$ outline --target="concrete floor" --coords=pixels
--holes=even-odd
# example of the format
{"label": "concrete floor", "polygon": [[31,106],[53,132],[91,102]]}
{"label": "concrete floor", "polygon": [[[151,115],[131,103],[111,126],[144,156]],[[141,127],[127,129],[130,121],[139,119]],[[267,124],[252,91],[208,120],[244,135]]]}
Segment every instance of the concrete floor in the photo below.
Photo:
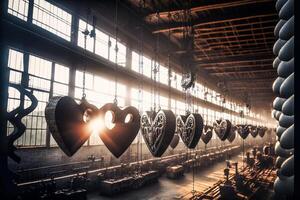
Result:
{"label": "concrete floor", "polygon": [[[185,176],[177,180],[170,180],[164,176],[159,178],[158,182],[151,185],[146,186],[142,188],[128,192],[116,195],[112,197],[107,197],[99,195],[97,192],[88,194],[88,200],[109,200],[107,199],[122,200],[126,199],[135,200],[146,199],[153,200],[178,199],[182,199],[186,196],[192,191],[193,187],[193,172],[183,174]],[[215,183],[219,180],[224,177],[223,169],[227,166],[224,161],[216,164],[206,169],[196,172],[195,170],[194,183],[194,187],[196,191],[202,191]],[[238,161],[240,167],[242,164],[242,154],[231,158],[232,161]],[[234,168],[230,171],[234,172]]]}

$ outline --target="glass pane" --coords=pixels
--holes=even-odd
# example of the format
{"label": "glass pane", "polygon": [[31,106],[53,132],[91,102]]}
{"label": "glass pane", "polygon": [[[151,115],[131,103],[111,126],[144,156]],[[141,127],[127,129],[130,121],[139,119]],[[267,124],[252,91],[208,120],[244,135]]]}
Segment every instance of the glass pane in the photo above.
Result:
{"label": "glass pane", "polygon": [[56,6],[55,6],[48,2],[44,0],[35,0],[34,2],[33,15],[33,19],[32,23],[52,33],[68,41],[70,41],[71,37],[71,22],[72,18],[71,14]]}
{"label": "glass pane", "polygon": [[28,0],[8,0],[8,13],[17,17],[25,21],[27,21],[28,5]]}

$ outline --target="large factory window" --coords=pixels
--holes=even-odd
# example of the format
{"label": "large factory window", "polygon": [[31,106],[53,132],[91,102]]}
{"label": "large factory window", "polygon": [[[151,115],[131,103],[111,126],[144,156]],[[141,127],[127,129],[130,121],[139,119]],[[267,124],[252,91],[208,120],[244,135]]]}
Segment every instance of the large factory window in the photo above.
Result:
{"label": "large factory window", "polygon": [[9,0],[8,3],[8,13],[17,17],[23,20],[27,21],[28,6],[29,4],[28,0]]}
{"label": "large factory window", "polygon": [[[78,37],[78,43],[77,41],[78,46],[82,47],[83,48],[85,47],[85,43],[84,38],[85,37],[83,33],[86,29],[89,31],[91,31],[93,29],[91,24],[87,24],[85,20],[79,19]],[[89,51],[94,52],[94,38],[87,36],[86,39],[86,49]],[[108,50],[108,47],[107,48]]]}
{"label": "large factory window", "polygon": [[[51,69],[52,63],[46,60],[30,55],[29,56],[28,70],[29,76],[29,87],[33,88],[33,93],[38,100],[38,105],[36,109],[31,113],[27,116],[23,118],[23,122],[27,128],[25,133],[15,142],[17,146],[46,146],[46,138],[47,126],[45,120],[44,114],[44,110],[49,98],[50,89]],[[24,70],[24,54],[20,52],[9,49],[9,55],[8,66],[10,70],[10,82],[15,82],[19,83],[21,80],[22,75],[21,75]],[[12,110],[14,108],[19,105],[20,99],[20,94],[16,89],[9,88],[8,111]],[[12,126],[8,122],[8,133],[12,132]],[[29,106],[30,102],[25,99],[25,107]]]}
{"label": "large factory window", "polygon": [[174,113],[174,114],[179,115],[184,115],[186,112],[186,106],[184,102],[183,101],[171,99],[171,108]]}
{"label": "large factory window", "polygon": [[131,105],[136,107],[137,108],[141,111],[143,112],[148,111],[153,107],[153,95],[149,92],[144,90],[142,91],[141,92],[139,97],[139,89],[133,88],[131,90]]}
{"label": "large factory window", "polygon": [[111,45],[109,51],[109,60],[115,63],[115,62],[119,65],[125,67],[126,63],[126,46],[119,42],[117,43],[118,51],[117,58],[117,62],[116,59],[116,39],[115,39],[111,37],[110,38]]}
{"label": "large factory window", "polygon": [[152,68],[154,63],[152,63],[151,59],[147,58],[148,57],[143,56],[143,74],[148,77],[151,78]]}
{"label": "large factory window", "polygon": [[162,65],[160,65],[159,70],[159,81],[164,84],[168,85],[169,78],[168,69],[169,68],[167,68]]}
{"label": "large factory window", "polygon": [[[23,122],[27,128],[25,133],[16,141],[16,145],[20,147],[37,146],[46,146],[47,127],[44,114],[45,107],[49,100],[50,94],[57,95],[68,95],[69,68],[49,61],[36,56],[31,55],[11,49],[9,51],[8,64],[10,76],[8,80],[12,83],[20,83],[22,78],[22,72],[27,73],[28,72],[29,78],[28,86],[33,90],[33,93],[38,100],[38,106],[34,111],[27,116],[23,118]],[[9,88],[9,94],[7,111],[10,111],[18,106],[20,102],[20,93],[16,90],[10,87]],[[51,136],[50,141],[50,146],[56,146],[56,143]],[[12,130],[12,125],[8,122],[8,135]],[[30,102],[25,98],[25,107],[29,106]],[[27,71],[23,71],[27,69],[23,66],[28,64],[28,71]],[[25,54],[29,59],[24,59]],[[52,79],[52,74],[55,77]]]}
{"label": "large factory window", "polygon": [[53,93],[53,96],[65,95],[66,96],[68,95],[68,91],[69,75],[69,68],[65,66],[59,64],[55,64],[54,73]]}
{"label": "large factory window", "polygon": [[180,86],[182,76],[180,74],[173,71],[172,70],[171,77],[171,87],[175,88],[176,89],[181,90],[181,84]]}
{"label": "large factory window", "polygon": [[[24,69],[23,62],[23,54],[20,52],[10,49],[9,52],[8,60],[9,74],[10,72],[9,82],[14,83],[20,83],[21,81],[22,73]],[[18,106],[20,102],[20,94],[16,89],[9,87],[8,90],[8,94],[7,111],[9,112],[18,107]],[[8,122],[7,127],[7,134],[10,134],[14,129],[11,123]],[[16,141],[17,145],[21,143],[23,138]]]}
{"label": "large factory window", "polygon": [[[148,77],[154,79],[154,74],[152,71],[154,67],[155,63],[156,65],[155,61],[145,56],[143,56],[140,58],[139,59],[139,55],[137,52],[133,51],[132,54],[132,58],[131,69]],[[158,72],[156,80],[162,83],[167,84],[168,84],[168,69],[165,67],[161,65],[159,67],[160,71],[160,75]],[[139,63],[140,61],[142,65],[143,64],[141,69],[139,69],[140,63]]]}
{"label": "large factory window", "polygon": [[109,42],[108,43],[109,39],[109,36],[101,31],[97,29],[96,30],[96,35],[95,48],[95,52],[96,54],[101,56],[105,58],[106,59],[108,59],[108,54],[109,56],[108,50],[109,52],[108,48]]}
{"label": "large factory window", "polygon": [[[110,60],[110,61],[115,63],[116,61],[116,41],[115,39],[96,28],[95,27],[96,37],[97,38],[90,37],[89,34],[86,38],[86,48],[87,50],[103,57]],[[85,44],[85,40],[84,38],[85,36],[83,32],[87,29],[89,32],[93,29],[92,25],[81,19],[79,19],[78,39],[77,43],[80,47],[84,48]],[[117,46],[118,44],[117,64],[121,66],[125,67],[126,63],[126,46],[118,41]]]}
{"label": "large factory window", "polygon": [[141,70],[140,67],[140,63],[138,62],[142,62],[142,60],[140,60],[140,58],[139,54],[134,51],[132,51],[132,58],[131,69],[136,72],[141,73],[143,73],[139,71]]}
{"label": "large factory window", "polygon": [[71,27],[72,15],[60,8],[44,0],[35,0],[34,2],[33,15],[33,19],[32,23],[45,29],[51,32],[68,41],[70,41],[71,31]]}

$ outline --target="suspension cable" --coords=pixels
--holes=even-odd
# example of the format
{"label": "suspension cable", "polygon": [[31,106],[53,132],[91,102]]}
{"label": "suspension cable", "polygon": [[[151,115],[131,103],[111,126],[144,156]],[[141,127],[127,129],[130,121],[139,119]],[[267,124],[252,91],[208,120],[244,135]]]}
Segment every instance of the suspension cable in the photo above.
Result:
{"label": "suspension cable", "polygon": [[[87,10],[87,13],[86,26],[85,30],[81,32],[84,34],[84,55],[86,58],[87,48],[86,50],[87,46],[86,44],[87,42],[87,37],[89,34],[90,33],[88,29],[88,23],[90,12],[90,10]],[[82,99],[83,101],[86,97],[85,88],[86,68],[87,63],[85,62],[83,69],[83,76],[82,91]]]}
{"label": "suspension cable", "polygon": [[115,72],[115,87],[114,102],[117,106],[118,102],[117,97],[117,90],[118,80],[117,76],[118,72],[117,74],[118,64],[118,49],[119,51],[118,46],[118,0],[116,0],[115,15],[115,70],[114,68]]}

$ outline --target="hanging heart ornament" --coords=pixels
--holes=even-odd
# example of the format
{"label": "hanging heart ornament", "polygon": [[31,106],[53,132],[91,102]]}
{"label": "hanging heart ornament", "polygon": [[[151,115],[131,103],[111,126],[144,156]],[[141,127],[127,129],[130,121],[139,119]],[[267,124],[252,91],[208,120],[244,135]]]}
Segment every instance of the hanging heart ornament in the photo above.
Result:
{"label": "hanging heart ornament", "polygon": [[175,116],[171,110],[159,110],[158,112],[148,111],[150,112],[145,112],[141,117],[141,131],[145,142],[149,150],[153,156],[158,157],[159,157],[164,153],[171,142],[173,138],[175,131]]}
{"label": "hanging heart ornament", "polygon": [[89,125],[89,121],[97,110],[97,108],[93,105],[84,100],[78,105],[73,98],[66,96],[55,96],[50,99],[45,109],[45,116],[48,127],[54,139],[58,145],[66,155],[71,156],[78,151],[78,150],[88,139],[92,133],[92,129]]}
{"label": "hanging heart ornament", "polygon": [[209,144],[207,143],[211,140],[212,136],[213,127],[208,125],[205,125],[204,128],[204,130],[201,136],[202,141],[206,144]]}
{"label": "hanging heart ornament", "polygon": [[[138,133],[140,126],[140,115],[138,110],[134,107],[130,106],[120,109],[116,104],[112,103],[107,103],[99,109],[99,112],[101,120],[104,123],[99,133],[101,139],[105,145],[114,156],[118,158],[124,153],[133,141]],[[106,120],[106,114],[111,113],[110,119]]]}
{"label": "hanging heart ornament", "polygon": [[265,134],[267,130],[267,127],[265,127],[259,126],[258,129],[258,135],[259,133],[260,137],[264,137]]}
{"label": "hanging heart ornament", "polygon": [[259,131],[259,128],[256,126],[250,126],[250,133],[254,138],[258,135]]}
{"label": "hanging heart ornament", "polygon": [[248,125],[237,125],[237,131],[239,135],[240,135],[242,139],[246,139],[250,132],[250,126]]}
{"label": "hanging heart ornament", "polygon": [[214,130],[217,135],[222,141],[226,140],[227,136],[228,137],[231,127],[231,122],[228,120],[223,120],[219,119],[221,120],[216,120],[213,124],[213,126]]}
{"label": "hanging heart ornament", "polygon": [[236,128],[237,130],[236,126],[234,126],[232,125],[231,129],[227,138],[227,140],[231,143],[235,140],[236,134]]}
{"label": "hanging heart ornament", "polygon": [[170,147],[173,149],[175,149],[178,144],[180,139],[178,135],[176,134],[174,134],[173,138],[170,144]]}
{"label": "hanging heart ornament", "polygon": [[180,115],[176,117],[176,133],[179,134],[182,140],[186,146],[187,147],[191,149],[195,148],[198,143],[202,133],[203,129],[203,119],[201,115],[196,113],[192,113],[187,116],[180,116]]}

